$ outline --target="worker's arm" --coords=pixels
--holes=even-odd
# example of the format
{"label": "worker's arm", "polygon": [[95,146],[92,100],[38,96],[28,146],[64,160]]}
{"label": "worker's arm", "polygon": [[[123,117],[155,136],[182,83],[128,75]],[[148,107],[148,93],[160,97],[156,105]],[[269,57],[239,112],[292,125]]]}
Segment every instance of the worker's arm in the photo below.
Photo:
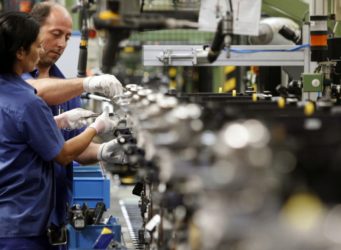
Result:
{"label": "worker's arm", "polygon": [[95,122],[89,126],[86,130],[79,135],[69,140],[64,143],[63,147],[59,153],[54,159],[62,165],[66,165],[77,158],[90,144],[92,140],[96,134],[106,133],[112,130],[115,124],[109,117],[108,112],[103,112],[100,116],[96,118]]}
{"label": "worker's arm", "polygon": [[70,163],[71,162],[87,148],[96,134],[97,134],[96,129],[89,127],[84,132],[77,136],[65,142],[65,143],[60,153],[55,157],[55,161],[64,166]]}
{"label": "worker's arm", "polygon": [[84,165],[92,164],[98,162],[97,155],[100,146],[101,145],[93,142],[89,144],[89,145],[75,160],[81,164]]}
{"label": "worker's arm", "polygon": [[91,164],[100,161],[111,163],[123,162],[125,156],[123,148],[117,140],[118,139],[113,139],[113,140],[100,144],[94,143],[92,142],[85,151],[79,155],[75,160],[84,165]]}
{"label": "worker's arm", "polygon": [[67,129],[78,129],[82,128],[87,124],[86,121],[90,116],[94,114],[92,111],[80,108],[77,108],[70,110],[62,113],[62,114],[53,117],[56,123],[58,128]]}
{"label": "worker's arm", "polygon": [[37,91],[37,95],[41,97],[49,105],[57,105],[67,101],[75,97],[80,95],[83,91],[90,92],[97,92],[101,93],[110,98],[116,95],[122,94],[123,88],[121,84],[115,76],[106,74],[104,75],[82,78],[64,79],[52,78],[30,79],[25,80],[34,87]]}
{"label": "worker's arm", "polygon": [[84,91],[83,84],[83,78],[66,79],[50,78],[44,78],[40,79],[31,79],[25,80],[30,84],[37,90],[37,95],[41,97],[49,105],[55,105],[60,104],[80,95]]}

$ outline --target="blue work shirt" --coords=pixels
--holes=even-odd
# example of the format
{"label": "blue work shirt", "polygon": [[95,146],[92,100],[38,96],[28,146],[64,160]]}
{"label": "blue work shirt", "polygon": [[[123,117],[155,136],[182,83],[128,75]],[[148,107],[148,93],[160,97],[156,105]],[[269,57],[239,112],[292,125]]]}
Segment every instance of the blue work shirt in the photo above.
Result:
{"label": "blue work shirt", "polygon": [[55,201],[55,188],[53,160],[60,152],[64,144],[64,138],[57,127],[49,108],[44,101],[35,94],[35,89],[24,81],[19,76],[9,75],[0,75],[0,196],[0,238],[7,238],[37,236],[45,235],[48,224]]}
{"label": "blue work shirt", "polygon": [[[59,226],[65,224],[66,224],[67,208],[67,204],[71,203],[73,192],[73,165],[71,164],[65,167],[55,163],[55,171],[57,192],[57,196],[56,205],[52,218],[52,223]],[[81,107],[81,97],[76,97],[62,104],[49,106],[54,116],[55,116],[61,113],[72,109]],[[63,129],[61,130],[65,140],[68,140],[78,135],[85,129],[65,130]],[[50,77],[61,78],[65,78],[65,77],[55,64],[50,69],[49,73]],[[39,74],[39,70],[35,70],[35,71],[21,75],[24,80],[38,78]]]}

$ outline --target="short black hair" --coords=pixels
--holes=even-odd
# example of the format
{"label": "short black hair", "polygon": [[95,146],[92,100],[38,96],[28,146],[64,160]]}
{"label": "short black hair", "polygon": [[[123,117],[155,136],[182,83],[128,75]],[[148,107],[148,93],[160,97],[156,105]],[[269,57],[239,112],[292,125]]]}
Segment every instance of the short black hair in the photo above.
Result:
{"label": "short black hair", "polygon": [[26,51],[29,51],[31,46],[36,40],[39,34],[40,28],[39,24],[33,17],[26,13],[20,12],[11,11],[0,14],[0,73],[14,73],[14,65],[17,60],[16,54],[18,50],[22,48]]}
{"label": "short black hair", "polygon": [[33,7],[30,13],[36,21],[38,21],[40,25],[43,25],[45,22],[48,16],[50,15],[52,7],[56,5],[55,3],[49,2],[42,2],[40,3],[36,3]]}

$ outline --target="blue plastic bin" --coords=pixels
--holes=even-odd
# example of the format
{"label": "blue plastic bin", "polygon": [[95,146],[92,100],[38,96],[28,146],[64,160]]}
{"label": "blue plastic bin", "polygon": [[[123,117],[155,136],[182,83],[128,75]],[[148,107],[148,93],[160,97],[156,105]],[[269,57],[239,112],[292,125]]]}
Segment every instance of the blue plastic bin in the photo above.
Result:
{"label": "blue plastic bin", "polygon": [[74,174],[73,181],[73,204],[81,204],[86,203],[90,208],[94,208],[98,202],[104,202],[107,209],[110,207],[110,181],[99,166],[78,166],[74,167],[73,174]]}
{"label": "blue plastic bin", "polygon": [[69,250],[73,250],[77,249],[78,250],[83,249],[81,250],[91,249],[96,240],[100,234],[103,228],[103,227],[107,227],[111,229],[114,235],[112,239],[118,242],[121,242],[121,226],[118,222],[118,218],[114,217],[111,217],[108,224],[106,225],[92,225],[88,226],[82,230],[78,231],[77,231],[70,225],[68,225],[68,242]]}

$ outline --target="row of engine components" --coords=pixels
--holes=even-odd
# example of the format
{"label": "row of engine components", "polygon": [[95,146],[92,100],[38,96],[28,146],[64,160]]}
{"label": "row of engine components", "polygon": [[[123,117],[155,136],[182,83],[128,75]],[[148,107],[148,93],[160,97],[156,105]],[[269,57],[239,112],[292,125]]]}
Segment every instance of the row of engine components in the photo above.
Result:
{"label": "row of engine components", "polygon": [[295,249],[339,249],[341,242],[337,232],[341,227],[341,210],[339,204],[341,200],[338,184],[341,177],[339,162],[341,146],[341,132],[339,128],[341,118],[338,105],[321,107],[311,102],[302,103],[290,95],[279,97],[273,97],[267,93],[257,94],[250,91],[246,94],[216,94],[208,93],[168,95],[159,93],[136,85],[126,85],[127,91],[114,102],[115,112],[126,121],[114,133],[121,145],[122,157],[107,170],[125,169],[130,173],[136,173],[137,183],[132,193],[140,196],[140,207],[143,224],[138,236],[145,249],[236,249],[240,250]]}

